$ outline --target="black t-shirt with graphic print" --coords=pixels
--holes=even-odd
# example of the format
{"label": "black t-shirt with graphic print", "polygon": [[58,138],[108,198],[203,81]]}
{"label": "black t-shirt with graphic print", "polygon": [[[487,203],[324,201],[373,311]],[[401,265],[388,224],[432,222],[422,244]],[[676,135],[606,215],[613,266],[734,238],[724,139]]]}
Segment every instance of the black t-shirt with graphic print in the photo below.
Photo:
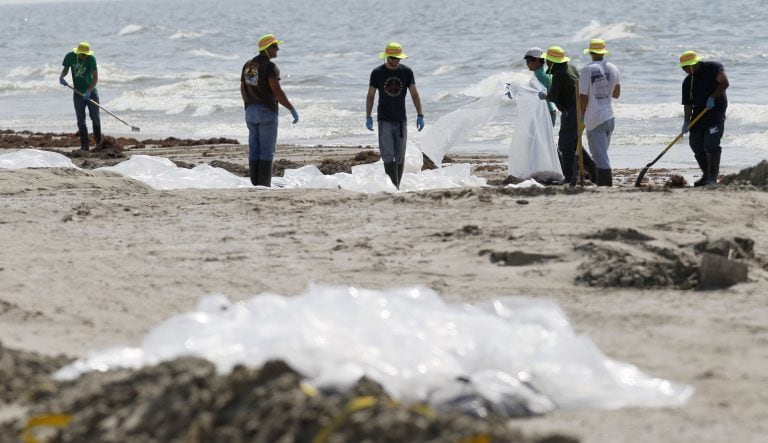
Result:
{"label": "black t-shirt with graphic print", "polygon": [[248,61],[247,61],[243,67],[241,74],[241,83],[243,87],[243,94],[244,104],[246,108],[250,105],[257,104],[262,104],[276,111],[278,110],[278,103],[269,84],[269,78],[274,77],[280,80],[280,72],[278,67],[265,55],[260,54]]}
{"label": "black t-shirt with graphic print", "polygon": [[374,69],[371,74],[369,85],[377,89],[379,94],[379,99],[377,109],[377,119],[381,121],[402,122],[406,121],[405,98],[409,87],[415,83],[413,71],[405,65],[399,64],[397,68],[393,70],[386,67],[386,65],[382,65]]}

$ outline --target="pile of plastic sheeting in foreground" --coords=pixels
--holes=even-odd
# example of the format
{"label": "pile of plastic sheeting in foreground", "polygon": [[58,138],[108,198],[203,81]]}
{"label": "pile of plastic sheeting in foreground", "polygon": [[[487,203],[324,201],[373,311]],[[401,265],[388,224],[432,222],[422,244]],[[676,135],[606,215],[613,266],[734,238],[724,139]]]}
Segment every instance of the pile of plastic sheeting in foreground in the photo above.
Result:
{"label": "pile of plastic sheeting in foreground", "polygon": [[[115,172],[142,182],[157,190],[184,189],[229,189],[253,187],[248,178],[237,176],[223,169],[204,164],[188,169],[179,167],[167,158],[139,155],[134,155],[129,159],[114,166],[97,169]],[[383,164],[379,163],[359,165],[352,168],[352,173],[338,173],[325,176],[315,165],[308,165],[298,169],[284,171],[284,177],[274,177],[272,181],[273,188],[343,189],[365,193],[398,192],[384,172]],[[422,155],[415,145],[409,143],[400,191],[418,191],[462,187],[481,187],[487,184],[485,179],[471,175],[471,164],[456,164],[433,170],[421,171]],[[0,168],[12,169],[53,167],[76,168],[69,158],[57,153],[32,149],[25,149],[0,156]]]}
{"label": "pile of plastic sheeting in foreground", "polygon": [[413,287],[381,291],[312,285],[301,295],[289,297],[266,293],[236,304],[216,293],[202,298],[194,311],[171,317],[150,330],[139,347],[117,347],[93,353],[59,370],[53,377],[62,380],[74,379],[87,372],[124,368],[136,369],[183,356],[200,356],[213,362],[220,373],[226,373],[239,363],[258,368],[270,359],[282,359],[308,378],[308,382],[322,389],[346,390],[365,375],[381,384],[396,400],[425,402],[438,409],[468,409],[480,399],[511,415],[541,414],[557,408],[675,407],[684,404],[693,393],[692,387],[648,376],[630,364],[615,361],[602,354],[588,337],[574,333],[562,310],[552,301],[519,297],[496,298],[481,304],[449,304],[427,287]]}

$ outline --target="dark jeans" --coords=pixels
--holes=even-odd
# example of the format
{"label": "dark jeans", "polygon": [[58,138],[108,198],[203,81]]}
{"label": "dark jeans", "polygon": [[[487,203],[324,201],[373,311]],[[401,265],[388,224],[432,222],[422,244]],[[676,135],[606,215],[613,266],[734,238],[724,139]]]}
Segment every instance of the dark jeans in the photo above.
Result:
{"label": "dark jeans", "polygon": [[[578,133],[576,108],[573,106],[563,111],[561,117],[561,124],[558,139],[558,148],[561,158],[561,166],[566,182],[574,183],[578,173],[578,164],[577,147]],[[596,175],[595,165],[588,151],[582,145],[585,172],[591,179],[594,182]]]}
{"label": "dark jeans", "polygon": [[[87,150],[89,146],[88,131],[85,118],[85,111],[87,107],[90,118],[92,122],[94,138],[97,145],[101,140],[101,131],[99,109],[97,105],[93,103],[85,101],[81,95],[73,93],[73,101],[77,119],[77,124],[79,132],[81,149]],[[91,100],[97,103],[99,102],[98,92],[94,91],[91,96]]]}
{"label": "dark jeans", "polygon": [[696,156],[703,156],[705,159],[707,155],[720,154],[721,150],[720,142],[724,131],[724,120],[721,120],[713,125],[699,127],[696,125],[690,129],[689,136],[689,144],[695,155]]}

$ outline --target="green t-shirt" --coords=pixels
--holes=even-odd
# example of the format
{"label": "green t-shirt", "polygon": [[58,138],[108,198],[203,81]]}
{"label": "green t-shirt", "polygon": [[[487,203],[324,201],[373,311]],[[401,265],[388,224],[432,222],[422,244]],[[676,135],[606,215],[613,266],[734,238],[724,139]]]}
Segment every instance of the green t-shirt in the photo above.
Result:
{"label": "green t-shirt", "polygon": [[93,74],[97,69],[97,64],[94,56],[87,56],[82,61],[78,59],[78,55],[73,52],[69,52],[64,58],[62,65],[70,68],[75,89],[84,94],[93,81]]}

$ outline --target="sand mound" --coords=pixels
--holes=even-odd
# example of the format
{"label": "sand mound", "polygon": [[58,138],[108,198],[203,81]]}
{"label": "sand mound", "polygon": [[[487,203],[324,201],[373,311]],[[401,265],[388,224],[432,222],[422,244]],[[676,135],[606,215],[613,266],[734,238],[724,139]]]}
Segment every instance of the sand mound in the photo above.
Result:
{"label": "sand mound", "polygon": [[725,176],[719,183],[727,185],[732,184],[750,184],[757,187],[763,187],[768,186],[768,160],[763,160],[763,161],[752,167],[744,169],[737,173]]}

